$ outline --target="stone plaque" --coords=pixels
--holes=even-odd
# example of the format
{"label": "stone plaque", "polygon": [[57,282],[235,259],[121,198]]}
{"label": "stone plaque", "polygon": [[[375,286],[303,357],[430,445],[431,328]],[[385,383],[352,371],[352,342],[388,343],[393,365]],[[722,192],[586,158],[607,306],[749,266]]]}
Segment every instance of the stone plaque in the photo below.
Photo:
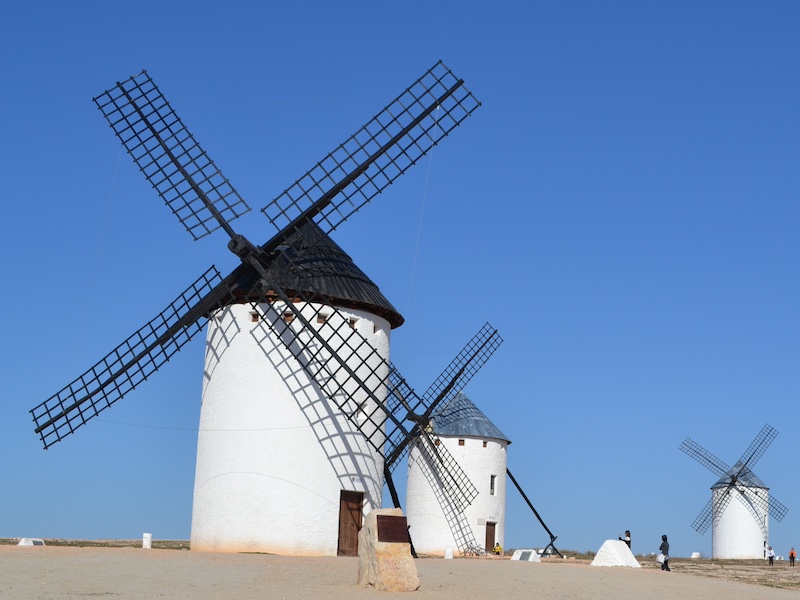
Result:
{"label": "stone plaque", "polygon": [[377,515],[377,536],[379,542],[398,543],[409,543],[409,536],[407,526],[407,521],[405,517],[385,515]]}

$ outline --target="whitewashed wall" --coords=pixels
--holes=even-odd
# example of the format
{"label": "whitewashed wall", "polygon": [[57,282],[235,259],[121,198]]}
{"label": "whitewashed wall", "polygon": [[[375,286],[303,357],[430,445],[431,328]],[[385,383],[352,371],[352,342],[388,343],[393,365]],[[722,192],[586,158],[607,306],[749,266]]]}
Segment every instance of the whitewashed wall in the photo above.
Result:
{"label": "whitewashed wall", "polygon": [[[738,498],[731,498],[716,524],[712,524],[712,558],[729,559],[755,559],[764,557],[764,544],[765,538],[760,526],[749,510],[742,503]],[[725,488],[712,490],[712,514],[716,513],[716,506],[726,492]],[[752,505],[759,517],[769,532],[768,515],[758,505]],[[769,490],[762,488],[744,488],[753,491],[757,491],[768,504],[769,498]],[[767,545],[770,543],[766,537]]]}
{"label": "whitewashed wall", "polygon": [[[495,539],[504,546],[505,523],[507,442],[493,439],[475,438],[440,437],[442,442],[469,477],[480,493],[465,511],[466,522],[470,528],[479,547],[484,548],[487,521],[495,522]],[[412,447],[409,453],[406,505],[407,518],[413,543],[418,553],[443,557],[447,545],[458,551],[458,546],[441,507],[418,461],[422,460],[416,447]],[[490,494],[490,475],[495,475],[495,495]],[[465,439],[464,447],[458,445],[458,439]]]}
{"label": "whitewashed wall", "polygon": [[[234,305],[218,311],[209,321],[193,504],[191,550],[234,552],[254,551],[291,555],[335,555],[337,551],[340,490],[365,492],[364,513],[381,506],[383,458],[333,404],[327,400],[265,323],[252,323],[251,305]],[[347,316],[358,317],[357,328],[384,357],[388,360],[390,327],[384,319],[361,311],[339,309]],[[306,305],[302,312],[315,324],[317,306]],[[351,365],[362,373],[361,359],[354,357]],[[364,400],[358,393],[354,400]]]}

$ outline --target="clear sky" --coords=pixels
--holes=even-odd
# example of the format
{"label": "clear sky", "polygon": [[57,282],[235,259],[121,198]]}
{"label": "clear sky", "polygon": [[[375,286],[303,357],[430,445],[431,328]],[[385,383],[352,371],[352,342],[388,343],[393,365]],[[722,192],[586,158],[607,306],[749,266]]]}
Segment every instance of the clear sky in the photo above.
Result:
{"label": "clear sky", "polygon": [[[116,83],[146,68],[192,132],[253,208],[264,206],[441,58],[484,104],[451,137],[333,235],[407,319],[393,334],[392,358],[413,385],[422,392],[486,320],[499,329],[506,342],[464,391],[512,440],[508,465],[564,548],[591,551],[630,528],[635,553],[657,551],[662,532],[671,536],[673,555],[710,554],[710,531],[701,537],[689,525],[708,500],[715,476],[677,450],[687,435],[732,465],[766,422],[781,432],[754,470],[790,512],[770,529],[778,555],[800,544],[800,481],[797,474],[800,319],[797,263],[800,180],[800,4],[793,2],[182,2],[9,2],[0,21],[0,162],[3,204],[0,228],[4,349],[2,362],[0,537],[137,538],[146,531],[161,539],[188,539],[204,347],[198,338],[149,381],[76,434],[44,452],[28,414],[166,306],[213,262],[225,273],[237,263],[221,233],[193,243],[129,159],[91,99]],[[514,490],[509,488],[506,547],[544,547],[548,537]],[[264,217],[254,210],[235,225],[259,244],[272,232]]]}

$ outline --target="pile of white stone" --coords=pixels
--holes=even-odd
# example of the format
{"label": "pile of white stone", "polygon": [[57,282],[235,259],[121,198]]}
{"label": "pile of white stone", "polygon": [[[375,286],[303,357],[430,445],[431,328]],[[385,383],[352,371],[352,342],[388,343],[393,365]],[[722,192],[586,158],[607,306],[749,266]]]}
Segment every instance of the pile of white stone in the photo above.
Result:
{"label": "pile of white stone", "polygon": [[600,548],[590,566],[603,566],[607,567],[624,566],[636,568],[641,568],[641,566],[634,556],[631,550],[625,542],[620,540],[606,540]]}

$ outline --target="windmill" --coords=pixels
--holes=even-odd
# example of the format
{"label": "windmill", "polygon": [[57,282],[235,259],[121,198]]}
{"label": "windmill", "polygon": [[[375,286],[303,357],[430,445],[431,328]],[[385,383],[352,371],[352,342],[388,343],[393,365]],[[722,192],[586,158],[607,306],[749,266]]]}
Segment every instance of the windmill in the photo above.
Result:
{"label": "windmill", "polygon": [[[405,389],[404,380],[393,365],[390,374],[390,402],[408,406],[417,415],[414,419],[415,425],[408,434],[395,430],[388,438],[385,466],[388,475],[387,481],[391,482],[390,474],[410,451],[413,458],[409,458],[409,475],[414,464],[420,467],[414,473],[420,473],[441,511],[458,549],[463,554],[483,554],[483,549],[478,543],[466,517],[466,510],[479,493],[471,478],[453,457],[452,453],[439,437],[432,423],[434,415],[444,407],[449,406],[463,394],[461,390],[503,341],[487,322],[428,388],[422,398],[416,398],[412,407],[407,401],[414,396],[412,391]],[[411,525],[411,539],[417,539],[417,532],[428,535],[422,523],[415,529],[410,511],[407,519]],[[433,554],[429,545],[422,536],[422,552]],[[400,505],[394,489],[389,488],[396,506]],[[406,493],[411,495],[413,486],[409,485]],[[444,545],[435,547],[442,552]]]}
{"label": "windmill", "polygon": [[428,448],[421,437],[410,443],[407,484],[407,518],[416,549],[429,555],[444,555],[447,547],[456,547],[462,554],[482,555],[504,540],[506,495],[505,479],[508,439],[462,391],[432,411],[428,429],[437,449],[447,449],[472,482],[477,482],[476,498],[467,506],[453,503],[450,496],[445,493]]}
{"label": "windmill", "polygon": [[[390,473],[382,467],[386,439],[409,437],[420,418],[414,409],[426,405],[401,378],[389,379],[388,332],[403,322],[399,314],[328,234],[406,171],[481,105],[440,61],[365,125],[262,210],[278,232],[260,247],[232,229],[231,222],[250,208],[190,134],[146,71],[131,77],[95,98],[97,105],[141,171],[196,241],[220,228],[231,238],[227,246],[242,262],[225,278],[212,266],[161,313],[61,391],[30,411],[45,449],[68,436],[142,383],[209,323],[193,509],[192,547],[196,549],[257,550],[299,554],[352,553],[353,522],[369,509],[379,507],[383,476],[392,487]],[[315,446],[292,446],[293,439],[275,433],[301,429],[316,440]],[[265,380],[254,378],[252,358],[271,365]],[[464,479],[440,452],[437,457],[454,482]],[[280,506],[271,504],[283,483],[300,495],[280,498]],[[390,405],[386,399],[389,388],[404,390],[403,398]],[[320,476],[319,458],[331,472],[324,482]],[[451,491],[466,498],[470,495],[455,484]],[[238,384],[254,380],[245,391]]]}
{"label": "windmill", "polygon": [[[448,546],[453,546],[465,555],[483,555],[498,542],[502,543],[505,537],[506,491],[504,472],[508,476],[550,538],[545,551],[561,555],[555,544],[556,537],[547,526],[507,466],[507,449],[510,441],[461,390],[445,402],[437,403],[428,411],[424,436],[416,431],[403,447],[411,450],[408,465],[407,492],[407,517],[412,535],[418,550],[429,555],[442,555]],[[479,482],[476,492],[477,501],[464,505],[456,505],[447,491],[437,470],[438,463],[430,450],[431,444],[452,456],[472,483]],[[387,455],[387,465],[393,469],[395,465],[397,453]],[[433,508],[436,503],[441,509],[441,514]]]}
{"label": "windmill", "polygon": [[753,473],[752,469],[779,433],[766,423],[762,429],[732,468],[688,437],[678,448],[714,473],[720,479],[711,487],[712,497],[692,524],[693,528],[703,535],[710,525],[712,529],[712,558],[742,559],[747,558],[763,558],[769,538],[769,516],[781,521],[789,509],[769,494],[769,488]]}

